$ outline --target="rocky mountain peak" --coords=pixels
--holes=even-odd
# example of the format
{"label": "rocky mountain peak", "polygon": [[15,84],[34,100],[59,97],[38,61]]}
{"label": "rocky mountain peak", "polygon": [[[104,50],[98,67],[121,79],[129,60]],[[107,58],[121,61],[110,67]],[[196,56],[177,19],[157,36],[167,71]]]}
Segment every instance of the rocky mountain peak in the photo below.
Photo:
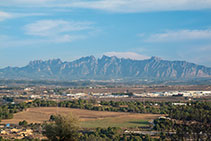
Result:
{"label": "rocky mountain peak", "polygon": [[45,61],[39,60],[32,61],[26,66],[21,68],[13,67],[8,68],[0,69],[0,78],[13,79],[40,79],[67,80],[92,79],[129,79],[175,79],[199,78],[206,77],[211,77],[211,68],[182,61],[161,61],[162,59],[158,57],[154,57],[154,56],[147,60],[141,60],[121,59],[114,56],[111,57],[103,55],[102,58],[97,59],[93,56],[83,57],[77,60],[70,62],[63,62],[59,59],[54,59]]}
{"label": "rocky mountain peak", "polygon": [[33,60],[35,61],[31,61],[30,60],[29,65],[38,65],[44,62],[43,60]]}
{"label": "rocky mountain peak", "polygon": [[154,56],[153,56],[149,59],[151,60],[158,61],[162,60],[162,58]]}

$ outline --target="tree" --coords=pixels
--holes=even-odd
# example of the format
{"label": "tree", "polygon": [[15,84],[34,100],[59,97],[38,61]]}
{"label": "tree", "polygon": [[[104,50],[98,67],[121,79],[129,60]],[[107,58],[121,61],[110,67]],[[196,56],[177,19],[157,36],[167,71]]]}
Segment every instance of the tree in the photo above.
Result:
{"label": "tree", "polygon": [[49,121],[53,121],[57,118],[56,117],[55,115],[51,115]]}
{"label": "tree", "polygon": [[49,140],[54,141],[77,141],[79,138],[79,131],[78,133],[79,128],[79,124],[78,119],[70,114],[71,115],[55,115],[55,120],[49,123],[45,123],[43,126],[43,135],[47,137]]}
{"label": "tree", "polygon": [[21,121],[19,123],[20,126],[27,126],[28,124],[29,123],[25,120]]}

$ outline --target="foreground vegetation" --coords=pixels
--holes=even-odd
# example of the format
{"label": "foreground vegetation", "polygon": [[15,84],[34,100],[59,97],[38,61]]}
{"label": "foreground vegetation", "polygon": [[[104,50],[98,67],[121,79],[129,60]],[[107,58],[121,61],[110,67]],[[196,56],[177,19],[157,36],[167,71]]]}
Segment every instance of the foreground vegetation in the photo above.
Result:
{"label": "foreground vegetation", "polygon": [[[98,103],[94,100],[86,100],[78,99],[80,100],[57,102],[53,101],[35,100],[33,102],[16,104],[12,104],[4,105],[0,107],[0,115],[1,119],[9,119],[13,117],[13,114],[28,108],[33,107],[61,107],[85,109],[89,110],[102,111],[126,112],[141,113],[148,113],[165,114],[169,116],[167,119],[158,119],[154,121],[154,130],[160,131],[160,139],[180,140],[193,139],[209,140],[211,131],[211,102],[191,102],[186,105],[182,106],[176,106],[169,102],[144,102],[132,101],[128,102],[122,101],[117,102],[111,101],[102,101]],[[91,132],[81,131],[82,135],[80,136],[80,140],[105,140],[103,139],[112,140],[151,140],[149,136],[141,134],[124,134],[119,128],[115,127],[111,128],[98,128]]]}
{"label": "foreground vegetation", "polygon": [[96,128],[95,130],[91,131],[80,131],[79,128],[78,119],[71,115],[52,115],[50,119],[51,123],[44,123],[43,132],[44,136],[45,134],[49,140],[56,141],[76,141],[80,140],[89,141],[111,141],[115,140],[126,141],[139,141],[146,140],[144,141],[157,140],[155,139],[151,139],[150,136],[141,135],[125,134],[124,135],[124,131],[120,128],[115,127],[103,128]]}
{"label": "foreground vegetation", "polygon": [[13,114],[24,110],[25,109],[33,107],[64,107],[75,108],[91,110],[100,111],[104,111],[125,112],[142,113],[163,114],[168,114],[170,118],[181,120],[186,120],[190,121],[193,120],[206,123],[211,123],[211,102],[193,102],[187,103],[187,106],[178,106],[172,105],[172,102],[151,102],[147,101],[147,102],[132,101],[126,102],[128,101],[117,101],[119,102],[111,101],[102,101],[98,103],[94,100],[82,100],[82,99],[71,101],[66,101],[58,102],[52,101],[38,100],[38,99],[31,102],[25,103],[25,102],[18,104],[12,104],[4,105],[0,107],[0,118],[3,119],[8,119],[13,118]]}

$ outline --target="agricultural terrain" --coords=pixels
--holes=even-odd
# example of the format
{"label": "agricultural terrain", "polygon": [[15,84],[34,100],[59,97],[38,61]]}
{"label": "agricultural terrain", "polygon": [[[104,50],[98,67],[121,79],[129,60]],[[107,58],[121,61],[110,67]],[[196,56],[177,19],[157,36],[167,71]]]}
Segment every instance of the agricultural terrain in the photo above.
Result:
{"label": "agricultural terrain", "polygon": [[2,120],[2,122],[0,123],[6,124],[8,123],[13,124],[17,124],[21,121],[25,120],[29,123],[43,123],[44,121],[48,121],[50,117],[50,115],[57,114],[71,114],[79,118],[81,126],[82,127],[86,128],[107,127],[120,127],[124,128],[129,127],[133,127],[148,126],[150,121],[157,118],[162,115],[156,114],[144,114],[132,113],[114,112],[94,111],[79,109],[66,108],[48,107],[40,107],[38,108],[30,108],[22,112],[21,112],[14,114],[14,115],[13,119]]}

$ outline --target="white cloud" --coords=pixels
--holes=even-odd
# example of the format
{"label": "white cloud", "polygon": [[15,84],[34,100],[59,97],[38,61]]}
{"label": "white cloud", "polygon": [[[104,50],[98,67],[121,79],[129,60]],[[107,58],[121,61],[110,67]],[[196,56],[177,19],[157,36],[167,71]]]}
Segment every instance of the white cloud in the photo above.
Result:
{"label": "white cloud", "polygon": [[12,18],[12,15],[8,13],[0,11],[0,21],[6,20],[7,19]]}
{"label": "white cloud", "polygon": [[8,19],[17,18],[23,17],[36,16],[44,16],[48,14],[40,13],[11,13],[0,11],[0,21],[3,21]]}
{"label": "white cloud", "polygon": [[42,39],[46,39],[52,42],[62,43],[63,42],[71,42],[75,40],[87,38],[85,37],[88,36],[89,33],[95,32],[95,28],[92,25],[94,24],[90,22],[78,22],[74,21],[56,20],[41,20],[24,26],[24,28],[25,34],[30,35],[37,37],[42,37]]}
{"label": "white cloud", "polygon": [[148,42],[171,42],[182,41],[199,40],[211,40],[211,30],[209,29],[205,30],[183,30],[173,31],[169,31],[162,33],[153,34],[146,38],[145,41]]}
{"label": "white cloud", "polygon": [[51,39],[51,42],[57,43],[61,43],[70,42],[81,39],[85,39],[87,37],[84,35],[73,35],[63,34],[65,35],[54,37],[56,38]]}
{"label": "white cloud", "polygon": [[107,11],[112,12],[142,12],[163,11],[168,11],[187,10],[191,10],[210,9],[211,7],[211,0],[90,0],[58,0],[13,0],[7,1],[5,0],[0,3],[0,6],[11,6],[11,5],[23,7],[23,6],[28,7],[58,7],[56,8],[63,7],[70,7],[81,8],[94,9]]}
{"label": "white cloud", "polygon": [[209,0],[112,0],[114,1],[108,0],[101,0],[99,1],[80,2],[76,2],[74,6],[79,7],[89,8],[117,12],[142,12],[161,11],[166,11],[185,10],[197,10],[202,9],[211,8],[211,1]]}
{"label": "white cloud", "polygon": [[24,27],[25,31],[25,33],[29,35],[42,36],[52,36],[57,35],[61,33],[67,33],[73,31],[80,31],[89,29],[93,28],[91,27],[92,23],[90,22],[76,22],[70,21],[72,22],[61,20],[41,20],[34,23],[30,24],[29,24]]}
{"label": "white cloud", "polygon": [[46,16],[49,14],[43,13],[11,13],[9,14],[13,15],[14,18],[25,17],[38,16]]}
{"label": "white cloud", "polygon": [[[72,22],[61,20],[43,20],[23,26],[23,30],[24,30],[26,35],[30,35],[23,38],[19,38],[14,36],[0,35],[0,46],[1,48],[14,47],[18,47],[36,45],[46,45],[58,43],[58,44],[63,43],[68,43],[73,41],[78,40],[84,39],[91,36],[94,36],[94,33],[98,30],[94,27],[92,27],[93,23],[89,22],[78,22],[70,21]],[[32,38],[28,36],[30,36],[35,36]]]}
{"label": "white cloud", "polygon": [[11,5],[16,6],[31,6],[35,5],[33,6],[38,5],[47,4],[49,2],[53,2],[56,0],[0,0],[1,4],[0,2],[0,5],[5,6],[10,6],[8,5],[13,6]]}
{"label": "white cloud", "polygon": [[63,43],[68,43],[77,40],[86,38],[82,35],[64,35],[52,37],[46,38],[38,38],[34,39],[24,38],[26,39],[21,38],[9,37],[4,35],[0,35],[0,48],[9,48],[18,47],[35,46],[46,46]]}
{"label": "white cloud", "polygon": [[11,0],[18,3],[25,3],[28,4],[26,3],[31,4],[38,4],[50,2],[51,2],[56,0]]}
{"label": "white cloud", "polygon": [[127,58],[136,60],[140,60],[149,59],[150,57],[143,55],[133,52],[105,52],[107,53],[103,53],[107,56],[111,56],[109,57],[114,56],[115,56],[119,58]]}

